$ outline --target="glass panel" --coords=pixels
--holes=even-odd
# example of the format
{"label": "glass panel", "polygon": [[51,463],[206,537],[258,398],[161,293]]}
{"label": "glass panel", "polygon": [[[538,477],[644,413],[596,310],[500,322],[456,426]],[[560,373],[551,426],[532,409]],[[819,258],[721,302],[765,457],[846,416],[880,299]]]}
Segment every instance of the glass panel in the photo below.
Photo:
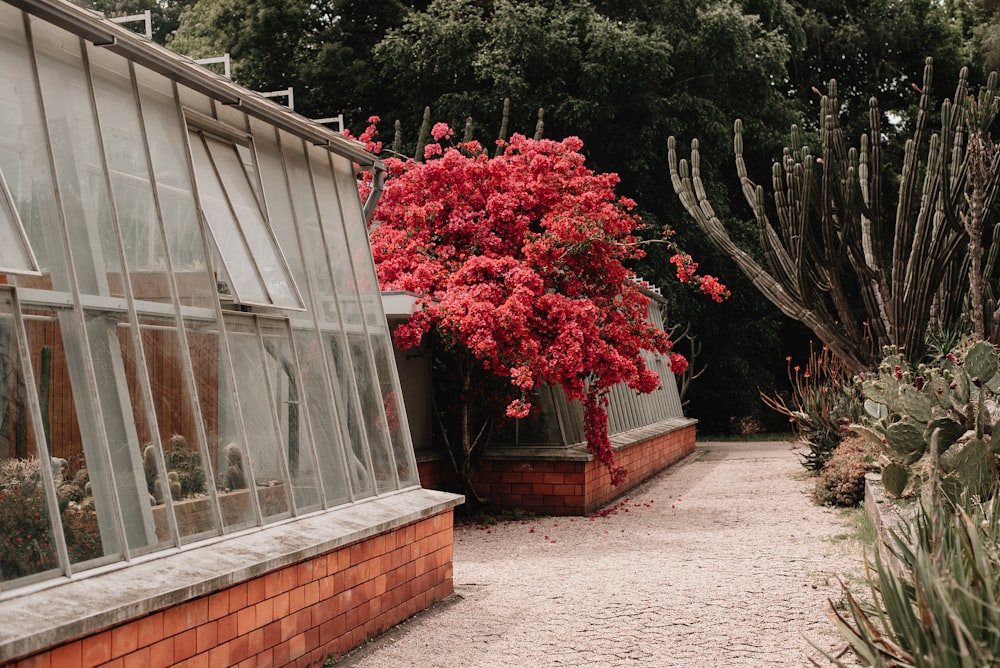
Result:
{"label": "glass panel", "polygon": [[264,359],[272,395],[272,403],[278,416],[280,437],[286,454],[285,458],[296,508],[299,512],[316,509],[321,503],[316,477],[316,462],[311,443],[307,412],[302,410],[303,402],[302,379],[286,328],[263,327],[265,323],[261,323],[265,354]]}
{"label": "glass panel", "polygon": [[213,323],[188,320],[185,324],[199,403],[210,460],[216,464],[219,508],[226,533],[258,524],[255,503],[248,491],[255,478],[239,424],[230,373],[220,361],[224,355],[218,330]]}
{"label": "glass panel", "polygon": [[347,443],[351,446],[345,449],[345,453],[349,478],[356,498],[372,495],[375,491],[372,482],[372,462],[368,451],[366,431],[361,409],[361,400],[358,393],[358,388],[350,358],[350,353],[346,346],[342,332],[324,332],[328,361],[333,377],[333,389],[337,405],[348,405],[347,420]]}
{"label": "glass panel", "polygon": [[[51,267],[66,268],[56,206],[52,174],[49,167],[48,142],[44,133],[30,56],[27,48],[21,12],[9,5],[0,4],[0,77],[0,159],[0,168],[42,271],[47,273]],[[48,275],[43,278],[20,277],[12,281],[22,285],[50,287],[53,279]],[[57,286],[68,289],[68,275],[63,269],[58,275]]]}
{"label": "glass panel", "polygon": [[[379,492],[396,488],[397,481],[387,424],[380,390],[381,386],[366,332],[352,263],[336,262],[333,268],[335,287],[343,322],[349,333],[351,361],[361,404],[363,420]],[[340,200],[327,151],[310,146],[313,181],[318,200],[323,237],[330,256],[339,258],[348,257],[353,253],[347,241],[341,214]]]}
{"label": "glass panel", "polygon": [[373,364],[368,340],[366,336],[353,334],[348,337],[350,344],[350,353],[356,376],[366,431],[368,436],[374,473],[379,493],[397,488],[397,478],[392,454],[390,449],[389,438],[379,385]]}
{"label": "glass panel", "polygon": [[[210,150],[219,176],[233,208],[238,222],[269,296],[269,302],[277,306],[300,309],[302,305],[284,260],[278,249],[262,211],[255,187],[256,178],[251,179],[248,167],[252,167],[251,155],[246,148],[219,141],[205,134],[206,143]],[[246,151],[242,156],[239,149]]]}
{"label": "glass panel", "polygon": [[[218,455],[211,449],[206,451],[193,397],[190,391],[189,370],[184,356],[179,331],[172,320],[143,318],[141,322],[142,342],[152,392],[158,439],[154,438],[149,426],[142,433],[142,452],[145,478],[149,492],[154,498],[154,513],[158,530],[169,505],[175,514],[181,539],[185,542],[219,533],[217,516],[212,505],[211,488],[215,487],[211,464]],[[200,390],[206,393],[212,412],[205,420],[214,419],[215,394],[214,389],[215,358],[207,352],[198,359],[197,374]],[[166,472],[167,486],[160,485],[161,472]]]}
{"label": "glass panel", "polygon": [[[284,251],[296,284],[308,289],[310,285],[299,249],[300,245],[297,221],[300,217],[311,217],[313,234],[319,237],[312,191],[301,148],[302,142],[286,133],[280,133],[287,150],[283,158],[274,127],[252,119],[264,193],[276,238]],[[343,445],[347,441],[346,420],[338,419],[338,413],[348,414],[340,405],[334,405],[327,381],[326,361],[321,352],[323,345],[312,328],[304,329],[304,325],[294,325],[293,335],[297,351],[303,395],[300,399],[308,414],[315,445],[315,452],[328,506],[348,501],[349,495]],[[318,249],[319,265],[328,278],[321,241]],[[289,190],[290,183],[295,193],[295,200]],[[358,482],[367,480],[367,476],[361,475]],[[333,317],[337,321],[336,310],[333,306]],[[333,295],[328,292],[331,307]]]}
{"label": "glass panel", "polygon": [[394,455],[396,472],[400,486],[417,485],[419,481],[406,415],[402,392],[399,383],[391,351],[391,345],[387,331],[377,331],[371,330],[369,336],[370,344],[374,353],[379,392],[384,418]]}
{"label": "glass panel", "polygon": [[343,449],[343,444],[347,439],[346,420],[340,420],[327,383],[326,361],[322,352],[323,345],[313,330],[295,329],[293,333],[299,364],[304,396],[315,447],[315,456],[317,460],[328,507],[349,500],[349,493]]}
{"label": "glass panel", "polygon": [[[162,498],[161,476],[152,452],[145,452],[145,447],[152,444],[148,415],[136,379],[136,361],[131,329],[125,315],[91,311],[87,313],[87,332],[97,380],[96,384],[123,521],[130,550],[134,553],[148,552],[163,543],[169,543],[171,537],[163,513],[154,516],[152,504]],[[172,475],[169,486],[184,484],[185,491],[204,492],[204,478],[202,474],[197,489],[189,490],[189,480],[184,479],[179,482]],[[147,470],[153,474],[151,481],[147,475]]]}
{"label": "glass panel", "polygon": [[[62,520],[72,563],[87,562],[86,566],[94,566],[121,557],[121,543],[118,531],[117,507],[111,469],[126,468],[117,449],[110,466],[102,440],[103,423],[99,419],[98,398],[93,395],[85,364],[87,349],[76,315],[67,310],[31,307],[24,316],[32,365],[36,370],[43,431],[47,436],[50,456],[66,462],[67,475],[81,483],[88,494],[79,503],[93,514],[87,516],[88,522],[96,518],[98,530],[94,532],[92,523],[83,528],[64,515]],[[103,555],[109,558],[90,562]]]}
{"label": "glass panel", "polygon": [[293,281],[268,226],[242,157],[234,144],[217,139],[200,131],[190,130],[192,155],[204,213],[232,283],[230,287],[241,302],[272,304],[286,308],[301,309],[302,305]]}
{"label": "glass panel", "polygon": [[379,301],[380,290],[367,234],[367,227],[363,217],[359,193],[351,162],[346,158],[329,153],[335,179],[335,185],[340,196],[342,220],[345,230],[358,291],[364,300],[365,310],[370,325],[386,327],[380,303],[374,308],[368,308],[369,304]]}
{"label": "glass panel", "polygon": [[[321,323],[325,362],[331,375],[329,387],[333,397],[337,428],[340,432],[346,468],[355,498],[367,496],[374,493],[370,471],[371,467],[353,368],[349,357],[324,237],[320,226],[316,200],[304,141],[290,138],[282,147],[302,247],[306,255],[303,259],[306,267],[317,316]],[[331,488],[338,489],[340,477],[330,478],[328,468],[324,466],[324,482],[329,497]],[[324,446],[316,435],[321,461],[328,463],[337,453],[323,453]],[[326,447],[335,447],[335,442],[331,439]],[[318,368],[318,362],[312,362],[309,368]],[[341,249],[331,248],[331,254]],[[301,350],[309,350],[302,345]]]}
{"label": "glass panel", "polygon": [[37,264],[5,180],[0,169],[0,271],[38,273],[38,268]]}
{"label": "glass panel", "polygon": [[44,101],[64,220],[70,222],[66,230],[73,258],[73,266],[81,294],[110,295],[107,277],[108,273],[121,273],[120,261],[112,222],[105,170],[103,165],[87,76],[83,68],[79,41],[69,37],[61,29],[38,20],[31,22],[37,59],[39,80]]}
{"label": "glass panel", "polygon": [[[252,126],[254,130],[254,143],[259,159],[260,180],[264,189],[264,199],[272,229],[279,247],[283,252],[295,284],[304,290],[307,285],[304,266],[299,249],[299,240],[296,233],[296,219],[313,207],[301,207],[299,202],[292,203],[282,162],[282,156],[277,141],[274,127],[252,118]],[[300,141],[282,132],[283,141],[288,140],[294,144]],[[305,188],[310,187],[307,181]]]}
{"label": "glass panel", "polygon": [[[276,428],[273,415],[274,396],[268,389],[267,372],[259,341],[251,319],[233,317],[225,321],[235,377],[240,410],[246,434],[246,444],[253,470],[253,478],[256,488],[263,518],[267,520],[288,515],[290,510],[284,460],[288,452]],[[227,422],[238,423],[239,416],[231,414],[225,416]]]}
{"label": "glass panel", "polygon": [[329,162],[328,151],[319,147],[309,146],[309,155],[313,180],[320,216],[325,247],[333,260],[331,268],[341,314],[345,325],[362,325],[362,319],[353,264],[343,260],[350,257],[351,250],[348,245],[341,216],[340,200]]}
{"label": "glass panel", "polygon": [[[50,458],[39,445],[28,405],[26,360],[22,357],[8,295],[3,293],[0,297],[0,583],[47,572],[51,576],[59,573],[57,551],[46,494],[47,487],[40,466]],[[52,472],[59,489],[58,501],[66,503],[66,513],[80,530],[73,544],[74,551],[82,549],[83,537],[93,537],[96,533],[96,519],[81,503],[85,496],[82,484],[78,484],[79,468],[70,469],[67,461],[52,459]]]}
{"label": "glass panel", "polygon": [[261,278],[256,270],[254,261],[243,237],[239,224],[214,165],[203,133],[191,131],[189,136],[201,207],[216,247],[222,259],[229,282],[226,286],[219,289],[221,294],[233,294],[239,302],[265,304],[269,302]]}
{"label": "glass panel", "polygon": [[[159,232],[167,239],[167,247],[181,304],[193,306],[214,306],[218,299],[216,282],[211,273],[211,264],[207,258],[191,184],[187,153],[185,147],[187,132],[181,121],[170,80],[135,65],[135,76],[138,82],[142,116],[152,162],[155,187],[163,221],[163,229]],[[148,292],[136,289],[137,296]]]}
{"label": "glass panel", "polygon": [[177,85],[178,95],[181,105],[185,108],[194,110],[207,116],[213,116],[213,100],[203,94],[188,88],[182,85]]}
{"label": "glass panel", "polygon": [[[104,49],[90,48],[91,68],[101,129],[110,173],[111,189],[120,230],[125,261],[135,299],[170,303],[168,263],[161,236],[139,115],[127,62]],[[113,295],[123,277],[112,273],[108,278]]]}
{"label": "glass panel", "polygon": [[348,159],[330,153],[336,183],[340,196],[343,221],[364,316],[367,323],[373,352],[383,408],[401,485],[415,484],[419,483],[410,435],[405,421],[400,414],[405,412],[401,399],[401,390],[394,362],[388,326],[382,306],[379,287],[373,261],[352,164]]}

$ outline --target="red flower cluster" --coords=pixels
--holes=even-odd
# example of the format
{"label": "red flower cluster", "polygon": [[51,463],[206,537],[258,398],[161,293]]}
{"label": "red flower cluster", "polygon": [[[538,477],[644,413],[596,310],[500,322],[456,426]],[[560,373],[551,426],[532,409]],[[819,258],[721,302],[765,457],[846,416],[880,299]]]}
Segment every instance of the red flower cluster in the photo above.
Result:
{"label": "red flower cluster", "polygon": [[[422,309],[396,330],[396,341],[403,349],[417,345],[428,331],[435,327],[448,345],[462,345],[490,372],[511,381],[511,396],[506,415],[515,419],[530,414],[529,393],[541,384],[559,384],[571,399],[584,401],[588,447],[607,465],[616,483],[624,478],[624,469],[616,468],[607,433],[606,397],[609,387],[623,382],[643,393],[657,388],[659,377],[644,365],[643,351],[665,354],[672,347],[667,335],[647,321],[647,302],[625,264],[645,255],[633,232],[642,225],[631,200],[614,195],[617,174],[596,174],[585,166],[579,138],[535,141],[515,134],[500,155],[490,158],[476,141],[449,146],[429,143],[424,152],[426,163],[387,158],[390,174],[370,229],[371,245],[382,290],[408,290],[422,296]],[[449,140],[454,133],[441,122],[431,130],[435,141]],[[682,371],[688,365],[681,355],[671,354],[671,368]],[[375,131],[371,128],[361,137],[376,149]]]}
{"label": "red flower cluster", "polygon": [[678,280],[683,283],[691,283],[716,302],[721,302],[731,295],[729,289],[715,277],[710,275],[701,275],[697,274],[698,263],[694,261],[690,255],[682,252],[677,252],[669,259],[675,266]]}

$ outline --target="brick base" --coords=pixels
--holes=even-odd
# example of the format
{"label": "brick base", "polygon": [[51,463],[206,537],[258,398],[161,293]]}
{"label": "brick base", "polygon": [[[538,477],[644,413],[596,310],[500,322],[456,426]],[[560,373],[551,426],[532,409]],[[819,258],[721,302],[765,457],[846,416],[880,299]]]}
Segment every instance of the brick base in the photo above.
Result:
{"label": "brick base", "polygon": [[210,668],[225,666],[321,666],[330,655],[339,656],[452,593],[453,510],[439,513],[198,598],[123,623],[6,665],[11,668],[156,667],[179,665]]}
{"label": "brick base", "polygon": [[[683,425],[675,428],[643,430],[615,445],[616,461],[628,470],[628,476],[623,484],[613,488],[607,468],[587,453],[573,458],[564,457],[547,459],[542,455],[518,458],[515,448],[506,448],[501,458],[487,454],[473,480],[476,489],[492,508],[517,509],[546,515],[589,515],[616,498],[694,451],[696,436],[696,422],[685,420]],[[448,460],[423,461],[418,467],[422,488],[458,491],[457,479]]]}

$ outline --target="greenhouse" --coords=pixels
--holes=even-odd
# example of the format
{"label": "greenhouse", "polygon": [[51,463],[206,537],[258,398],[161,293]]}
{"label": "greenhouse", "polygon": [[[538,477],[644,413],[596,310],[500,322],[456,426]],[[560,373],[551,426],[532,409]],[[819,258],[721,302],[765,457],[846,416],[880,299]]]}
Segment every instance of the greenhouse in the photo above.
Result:
{"label": "greenhouse", "polygon": [[[210,550],[239,553],[241,540],[295,530],[296,539],[281,538],[289,552],[266,566],[251,556],[228,570],[186,574],[189,590],[171,594],[170,605],[308,558],[432,515],[447,515],[460,497],[421,489],[366,233],[365,216],[375,203],[359,201],[356,170],[383,171],[379,161],[349,140],[75,5],[57,0],[0,2],[0,390],[0,616],[13,620],[57,589],[118,577],[122,606],[103,622],[128,620],[126,609],[147,613],[168,601],[148,592],[130,599],[127,572],[141,566],[169,571],[170,558],[203,563]],[[41,614],[54,629],[46,647],[101,628],[101,618],[80,629],[73,618],[94,614],[84,606],[62,618],[48,609]],[[0,631],[0,662],[39,650],[43,644],[15,627]],[[332,535],[309,534],[299,522],[318,522]],[[350,526],[328,529],[348,515]]]}

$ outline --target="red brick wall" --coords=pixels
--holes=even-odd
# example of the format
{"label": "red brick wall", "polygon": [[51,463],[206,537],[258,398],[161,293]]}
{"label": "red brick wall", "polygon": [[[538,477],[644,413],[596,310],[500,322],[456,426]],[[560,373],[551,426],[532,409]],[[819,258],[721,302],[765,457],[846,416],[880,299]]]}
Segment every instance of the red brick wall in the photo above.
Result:
{"label": "red brick wall", "polygon": [[322,666],[329,654],[340,655],[453,593],[452,566],[453,526],[451,509],[404,526],[164,610],[156,612],[7,665],[11,668],[76,668],[93,666],[151,668],[167,666],[217,667]]}
{"label": "red brick wall", "polygon": [[610,475],[605,467],[595,460],[588,462],[587,475],[588,483],[586,493],[585,512],[589,514],[599,509],[615,498],[641,483],[694,451],[696,438],[696,425],[692,424],[681,428],[620,449],[615,452],[617,462],[629,471],[628,476],[624,483],[616,487],[611,486]]}
{"label": "red brick wall", "polygon": [[[693,422],[684,427],[618,448],[615,453],[617,462],[628,470],[628,477],[622,485],[612,487],[607,469],[595,459],[574,461],[529,459],[484,459],[474,480],[477,491],[493,506],[500,508],[515,508],[540,514],[563,515],[588,515],[665,468],[694,451],[697,425]],[[454,475],[449,475],[450,462],[441,460],[422,463],[419,468],[421,483],[424,488],[454,491]]]}

